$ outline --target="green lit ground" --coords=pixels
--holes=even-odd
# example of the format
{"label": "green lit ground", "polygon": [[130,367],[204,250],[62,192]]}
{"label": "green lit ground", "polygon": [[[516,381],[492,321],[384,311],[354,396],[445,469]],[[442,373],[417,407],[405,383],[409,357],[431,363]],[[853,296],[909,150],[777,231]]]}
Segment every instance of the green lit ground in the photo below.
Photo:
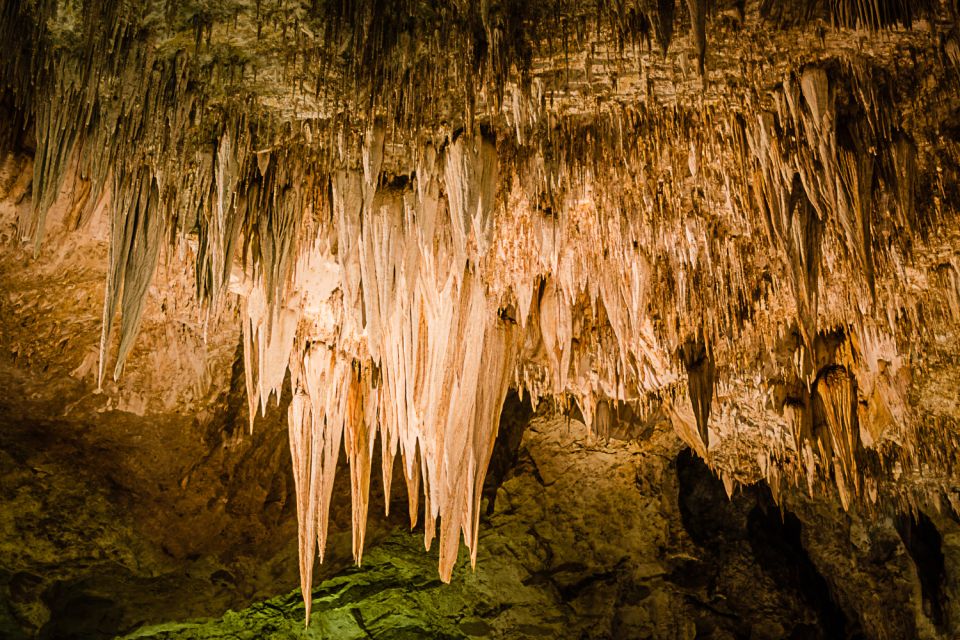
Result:
{"label": "green lit ground", "polygon": [[[363,567],[350,570],[317,586],[314,590],[314,605],[309,628],[304,628],[304,609],[299,590],[252,606],[240,612],[228,612],[221,618],[205,622],[167,624],[149,627],[132,634],[129,638],[185,639],[336,638],[346,640],[358,638],[457,638],[488,635],[492,628],[483,620],[495,612],[484,597],[487,593],[482,567],[476,575],[469,568],[469,563],[461,562],[456,571],[453,587],[443,585],[438,579],[434,558],[423,552],[421,536],[414,534],[397,533],[366,555]],[[528,631],[540,635],[554,635],[559,629],[554,624],[535,627],[531,624]]]}
{"label": "green lit ground", "polygon": [[[941,637],[934,633],[918,633],[913,606],[921,606],[914,565],[891,522],[868,525],[842,512],[838,504],[828,509],[801,498],[791,499],[782,512],[764,484],[742,486],[729,500],[722,482],[697,457],[684,450],[670,428],[654,427],[643,444],[596,440],[580,422],[536,418],[524,434],[517,465],[498,491],[493,515],[482,518],[476,571],[472,570],[463,547],[450,585],[439,582],[436,547],[424,553],[422,527],[411,533],[398,528],[365,551],[362,568],[351,567],[315,585],[310,626],[304,627],[304,607],[298,590],[210,620],[174,622],[144,627],[126,637],[177,640],[322,638],[326,639],[483,638],[669,639],[703,637],[717,640],[851,637]],[[859,544],[855,531],[868,532],[870,544]],[[890,629],[886,634],[863,632],[866,626]],[[918,601],[903,598],[913,589]],[[954,583],[943,584],[953,594]]]}
{"label": "green lit ground", "polygon": [[663,633],[683,626],[661,553],[670,527],[662,510],[659,482],[637,483],[639,465],[654,476],[664,471],[666,459],[647,455],[634,445],[597,442],[581,424],[535,421],[526,432],[519,467],[499,490],[495,514],[482,520],[477,569],[472,571],[464,546],[450,584],[442,584],[437,573],[437,546],[424,552],[422,526],[412,533],[399,530],[365,552],[362,568],[353,567],[315,586],[310,626],[304,628],[304,607],[298,590],[212,620],[162,624],[142,628],[127,637],[166,639],[354,638],[575,637],[663,637]]}

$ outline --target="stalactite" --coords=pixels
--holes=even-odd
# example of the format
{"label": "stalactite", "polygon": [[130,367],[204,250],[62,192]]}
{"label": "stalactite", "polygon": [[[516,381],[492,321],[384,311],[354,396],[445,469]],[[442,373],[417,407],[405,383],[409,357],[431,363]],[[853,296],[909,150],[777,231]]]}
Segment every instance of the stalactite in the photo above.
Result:
{"label": "stalactite", "polygon": [[857,466],[857,455],[860,445],[857,406],[856,380],[843,367],[832,367],[819,375],[815,388],[816,410],[822,413],[822,419],[828,436],[819,440],[821,457],[834,468],[834,476],[844,508],[848,508],[854,495],[859,494],[860,482]]}
{"label": "stalactite", "polygon": [[58,194],[66,174],[67,164],[74,149],[79,132],[80,123],[68,120],[75,117],[82,122],[86,117],[70,105],[82,102],[80,82],[72,68],[68,68],[70,61],[61,59],[58,65],[46,74],[44,96],[38,102],[35,118],[36,135],[38,146],[35,161],[37,169],[33,190],[33,205],[29,216],[21,221],[19,232],[21,239],[32,241],[37,252],[44,236],[46,215]]}
{"label": "stalactite", "polygon": [[845,28],[878,29],[899,24],[909,28],[916,19],[936,12],[935,4],[926,0],[912,3],[904,0],[836,0],[829,2],[813,2],[800,6],[778,0],[764,0],[760,6],[761,15],[783,26],[807,23],[814,20],[828,21],[836,26]]}
{"label": "stalactite", "polygon": [[657,8],[653,22],[654,24],[656,37],[661,49],[662,55],[666,57],[673,35],[675,6],[675,0],[657,0]]}
{"label": "stalactite", "polygon": [[477,138],[461,136],[452,143],[445,153],[445,182],[449,190],[451,222],[456,254],[460,263],[471,257],[473,262],[486,253],[490,240],[495,192],[498,181],[496,148],[493,143],[484,136]]}
{"label": "stalactite", "polygon": [[132,176],[132,183],[124,184],[115,180],[111,234],[111,267],[109,271],[105,303],[98,383],[102,383],[113,318],[119,304],[121,312],[120,344],[114,374],[114,380],[119,378],[125,360],[133,344],[143,313],[147,292],[156,268],[163,231],[163,220],[158,210],[159,193],[154,176],[148,169],[142,168]]}
{"label": "stalactite", "polygon": [[701,76],[705,76],[706,40],[706,18],[707,4],[706,0],[687,0],[691,23],[691,36],[697,53],[698,63],[698,71]]}
{"label": "stalactite", "polygon": [[691,404],[692,404],[698,430],[705,447],[709,447],[708,424],[713,398],[716,373],[715,359],[711,347],[703,344],[702,340],[688,339],[681,349],[681,355],[688,378],[688,391]]}
{"label": "stalactite", "polygon": [[816,334],[819,298],[819,275],[821,256],[822,224],[804,192],[799,175],[795,173],[790,196],[789,213],[789,222],[782,228],[784,249],[789,257],[792,280],[798,303],[798,318],[808,344],[812,344],[812,338]]}
{"label": "stalactite", "polygon": [[[198,273],[202,279],[201,294],[215,304],[229,283],[236,247],[241,229],[243,208],[246,203],[240,200],[237,193],[241,169],[248,161],[249,139],[241,128],[239,141],[228,129],[222,134],[218,143],[213,168],[214,182],[213,191],[214,201],[208,222],[200,227],[202,234],[201,238],[208,246],[201,247],[199,254],[205,263],[198,265]],[[262,178],[265,172],[257,166]]]}
{"label": "stalactite", "polygon": [[[290,380],[288,423],[297,499],[301,586],[309,614],[314,555],[324,558],[332,488],[341,445],[350,465],[354,560],[362,560],[373,450],[379,437],[385,494],[399,453],[413,526],[423,505],[425,547],[439,534],[440,578],[450,581],[462,538],[476,562],[481,491],[508,386],[580,412],[597,435],[608,436],[622,405],[669,420],[682,440],[713,463],[737,436],[730,427],[755,422],[772,386],[776,396],[758,464],[778,493],[792,482],[814,494],[831,475],[846,506],[897,491],[871,477],[862,450],[911,472],[936,453],[902,444],[921,431],[907,407],[913,345],[902,337],[905,322],[918,323],[920,299],[936,288],[941,299],[923,312],[960,318],[957,259],[924,256],[936,218],[920,195],[956,166],[955,149],[931,150],[939,125],[919,97],[897,96],[883,63],[857,53],[817,51],[817,63],[800,66],[771,50],[775,71],[743,71],[750,91],[697,91],[697,103],[667,64],[609,42],[646,28],[633,3],[559,4],[556,12],[526,3],[468,7],[456,22],[411,2],[317,2],[313,40],[278,13],[234,16],[238,28],[257,33],[253,83],[236,83],[209,15],[192,25],[185,48],[182,31],[153,39],[152,23],[126,3],[106,3],[123,18],[109,35],[82,21],[73,50],[47,51],[46,15],[36,17],[33,56],[0,61],[3,86],[37,131],[34,206],[21,223],[21,235],[38,241],[70,160],[85,193],[70,216],[81,227],[96,203],[110,202],[111,226],[99,378],[103,379],[117,311],[122,313],[115,377],[129,355],[162,247],[175,244],[193,259],[198,300],[216,308],[229,292],[239,297],[250,425]],[[901,2],[830,4],[840,24],[878,26],[914,16]],[[607,96],[607,75],[629,62],[648,70],[646,101]],[[660,0],[648,9],[664,57],[674,34],[675,2]],[[692,43],[705,73],[706,3],[688,0]],[[317,80],[316,101],[299,89],[303,64]],[[8,34],[24,15],[4,6],[0,33]],[[932,59],[930,37],[920,35],[909,51]],[[592,82],[569,78],[588,55]],[[939,216],[956,217],[943,189]],[[728,472],[722,478],[729,494],[743,478]],[[562,44],[541,36],[552,28],[562,31]],[[923,101],[948,91],[927,87]],[[750,399],[731,410],[736,392]]]}

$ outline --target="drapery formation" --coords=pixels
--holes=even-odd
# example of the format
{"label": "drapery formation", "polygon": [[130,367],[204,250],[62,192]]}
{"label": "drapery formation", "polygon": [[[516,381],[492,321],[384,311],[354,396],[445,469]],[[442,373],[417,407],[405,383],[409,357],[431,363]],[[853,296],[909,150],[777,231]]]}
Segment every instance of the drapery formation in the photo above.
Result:
{"label": "drapery formation", "polygon": [[[387,493],[398,453],[414,523],[422,503],[428,548],[439,526],[440,577],[450,580],[462,536],[475,562],[481,490],[507,388],[576,408],[601,436],[619,420],[667,420],[698,454],[718,464],[742,430],[754,429],[757,451],[741,464],[758,468],[774,489],[835,487],[845,507],[951,499],[949,468],[957,449],[949,434],[932,437],[908,399],[914,366],[922,366],[922,324],[954,327],[960,320],[956,193],[960,152],[941,126],[957,113],[957,92],[926,77],[956,77],[955,36],[903,34],[898,43],[867,54],[843,48],[808,65],[777,57],[766,70],[747,68],[720,91],[662,70],[638,44],[652,32],[666,54],[677,7],[667,1],[638,14],[600,2],[595,13],[581,11],[604,45],[585,47],[590,29],[563,24],[564,46],[583,49],[573,72],[559,44],[521,38],[522,27],[554,18],[471,4],[442,35],[456,44],[443,63],[417,65],[436,52],[438,35],[411,38],[452,17],[396,3],[416,19],[392,32],[365,2],[314,41],[301,27],[321,17],[299,14],[294,25],[237,11],[234,29],[264,43],[264,29],[284,46],[261,51],[270,64],[242,60],[223,17],[196,14],[188,44],[180,31],[151,33],[157,15],[104,1],[95,18],[5,5],[1,33],[32,32],[34,50],[13,52],[0,66],[5,101],[35,136],[33,204],[19,222],[20,238],[38,248],[48,210],[69,174],[76,184],[68,224],[80,228],[98,207],[109,210],[110,233],[99,374],[119,376],[132,347],[156,265],[165,252],[193,262],[197,296],[212,314],[238,296],[251,424],[289,379],[289,429],[298,507],[302,585],[307,602],[317,548],[323,558],[334,476],[342,449],[350,465],[355,560],[361,560],[374,449],[379,444]],[[836,24],[878,27],[913,19],[905,4],[832,3]],[[707,7],[693,0],[686,4],[699,75],[709,77]],[[75,51],[49,45],[61,30],[76,35]],[[932,465],[940,470],[916,485],[897,481]],[[295,81],[289,103],[269,83]]]}

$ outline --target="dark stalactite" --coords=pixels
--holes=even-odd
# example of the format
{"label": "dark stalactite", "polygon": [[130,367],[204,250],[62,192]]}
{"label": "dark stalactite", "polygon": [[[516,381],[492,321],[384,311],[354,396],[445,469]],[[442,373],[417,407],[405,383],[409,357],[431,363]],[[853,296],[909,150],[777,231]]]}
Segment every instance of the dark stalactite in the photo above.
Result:
{"label": "dark stalactite", "polygon": [[675,16],[675,0],[657,0],[657,10],[653,21],[655,29],[656,38],[665,59],[672,40]]}
{"label": "dark stalactite", "polygon": [[701,76],[705,76],[706,44],[706,22],[707,0],[687,0],[688,9],[690,14],[691,26],[691,36],[697,53],[698,63],[698,72]]}
{"label": "dark stalactite", "polygon": [[705,446],[709,446],[708,423],[713,399],[716,376],[716,365],[712,347],[704,344],[702,337],[697,340],[691,338],[686,341],[681,349],[681,356],[688,378],[688,392],[701,438]]}

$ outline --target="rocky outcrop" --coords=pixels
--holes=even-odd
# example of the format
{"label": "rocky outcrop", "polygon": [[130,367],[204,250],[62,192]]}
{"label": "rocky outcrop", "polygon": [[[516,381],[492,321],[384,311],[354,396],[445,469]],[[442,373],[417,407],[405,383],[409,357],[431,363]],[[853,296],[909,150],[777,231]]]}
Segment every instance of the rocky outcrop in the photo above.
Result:
{"label": "rocky outcrop", "polygon": [[[763,481],[744,487],[728,500],[721,480],[676,438],[668,422],[661,422],[643,444],[597,440],[578,420],[536,418],[525,432],[515,468],[499,490],[495,511],[482,524],[476,570],[461,560],[448,586],[437,580],[433,558],[423,554],[418,533],[397,532],[365,553],[363,565],[321,582],[314,589],[310,627],[303,628],[304,605],[296,591],[213,620],[146,627],[130,637],[146,638],[311,637],[366,638],[434,637],[725,638],[937,638],[955,634],[958,622],[947,614],[958,581],[948,568],[931,571],[915,560],[917,544],[897,533],[903,528],[888,518],[869,522],[832,504],[802,498],[788,506],[777,506]],[[911,534],[932,541],[928,555],[953,553],[937,539],[940,530],[924,515],[917,521],[901,519]],[[934,579],[944,606],[934,605],[924,584]],[[946,530],[956,530],[955,518]]]}
{"label": "rocky outcrop", "polygon": [[[264,488],[289,460],[292,477],[251,494],[241,522],[265,509],[265,494],[296,505],[301,589],[307,594],[340,512],[333,492],[338,469],[349,474],[351,557],[362,561],[371,501],[403,484],[410,523],[422,522],[426,547],[437,537],[440,579],[451,580],[463,540],[474,562],[478,559],[486,469],[513,462],[494,453],[502,408],[511,387],[532,403],[580,416],[595,433],[647,440],[663,420],[720,478],[726,495],[763,480],[774,503],[801,515],[804,500],[873,522],[907,513],[917,524],[888,526],[929,571],[918,592],[936,629],[945,619],[932,524],[960,510],[957,427],[960,345],[960,149],[960,69],[956,2],[607,2],[277,2],[54,2],[7,2],[0,12],[0,110],[0,380],[12,390],[2,419],[10,422],[11,487],[28,477],[35,494],[60,495],[26,461],[97,456],[100,431],[107,451],[140,450],[148,461],[128,470],[142,505],[171,505],[166,489],[179,486],[196,508],[241,480]],[[258,430],[256,419],[280,405],[289,435]],[[110,496],[118,467],[93,465],[90,483]],[[14,614],[41,628],[45,614],[31,595]],[[34,436],[33,422],[56,426],[62,449]],[[10,593],[42,592],[29,570]],[[863,633],[879,635],[883,625],[860,615]],[[161,428],[153,441],[137,432],[139,423]],[[238,421],[255,433],[240,442]]]}
{"label": "rocky outcrop", "polygon": [[[52,412],[55,403],[34,400],[29,382],[12,380],[6,368],[0,450],[3,503],[0,530],[0,592],[5,605],[3,637],[109,638],[150,621],[158,622],[190,610],[192,615],[209,615],[243,601],[271,594],[278,584],[295,585],[294,549],[290,543],[295,509],[285,434],[275,413],[254,438],[237,433],[227,418],[230,406],[212,405],[207,416],[168,415],[143,417],[84,401],[76,383],[58,387],[61,412]],[[197,594],[190,603],[183,602],[183,593]]]}

